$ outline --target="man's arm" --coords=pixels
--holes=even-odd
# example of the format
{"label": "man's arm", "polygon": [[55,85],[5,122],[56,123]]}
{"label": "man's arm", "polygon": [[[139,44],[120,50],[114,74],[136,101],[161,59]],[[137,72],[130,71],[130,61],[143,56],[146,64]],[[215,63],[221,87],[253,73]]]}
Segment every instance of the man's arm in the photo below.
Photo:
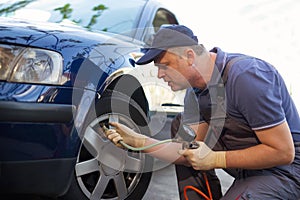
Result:
{"label": "man's arm", "polygon": [[288,126],[287,122],[280,123],[281,124],[271,128],[260,130],[255,132],[258,138],[262,144],[245,149],[241,150],[227,151],[226,154],[226,164],[227,168],[234,168],[257,169],[268,168],[276,166],[289,164],[293,161],[295,152],[291,133]]}
{"label": "man's arm", "polygon": [[255,146],[240,150],[224,151],[212,151],[204,142],[199,142],[199,148],[195,149],[189,149],[180,151],[179,153],[184,156],[193,167],[194,169],[199,170],[207,170],[215,168],[234,168],[255,169],[259,169],[268,168],[276,166],[290,164],[293,160],[295,155],[293,142],[292,137],[290,131],[286,122],[283,122],[282,124],[266,129],[260,131],[256,131],[258,138],[262,143]]}
{"label": "man's arm", "polygon": [[[163,144],[143,151],[146,153],[148,153],[152,156],[159,159],[176,164],[181,164],[183,165],[190,166],[190,165],[184,157],[178,154],[178,150],[182,149],[182,145],[178,143],[171,143],[167,144]],[[196,135],[196,140],[199,141],[203,141],[204,138],[208,129],[208,124],[206,123],[202,123],[198,124],[189,125],[195,132],[197,136]],[[145,144],[145,146],[158,142],[158,140],[151,138],[147,138]]]}
{"label": "man's arm", "polygon": [[[118,146],[122,146],[119,143],[120,139],[129,145],[136,147],[139,147],[151,145],[159,142],[159,140],[142,135],[135,132],[129,128],[124,125],[117,123],[113,122],[110,124],[116,128],[114,129],[110,129],[105,132],[108,138]],[[142,151],[149,154],[152,156],[170,163],[179,164],[190,166],[190,165],[184,157],[178,154],[178,150],[182,149],[182,144],[178,143],[165,143]],[[193,125],[193,128],[197,134],[203,133],[208,127],[206,123],[202,123],[198,125]],[[202,134],[197,136],[196,140],[197,139],[202,138]]]}

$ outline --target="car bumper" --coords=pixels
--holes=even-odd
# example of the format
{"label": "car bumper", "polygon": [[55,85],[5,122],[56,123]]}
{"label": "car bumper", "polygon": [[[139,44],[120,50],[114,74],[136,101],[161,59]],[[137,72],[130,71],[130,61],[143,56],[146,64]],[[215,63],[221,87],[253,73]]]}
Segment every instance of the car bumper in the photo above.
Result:
{"label": "car bumper", "polygon": [[71,105],[43,103],[35,103],[13,102],[0,101],[0,151],[0,161],[13,161],[34,160],[60,158],[75,157],[79,139],[73,127],[73,114],[75,107]]}
{"label": "car bumper", "polygon": [[7,194],[33,194],[49,196],[53,197],[62,195],[66,192],[69,187],[71,180],[72,173],[74,169],[76,158],[69,158],[67,159],[61,159],[43,160],[15,162],[0,162],[0,195]]}
{"label": "car bumper", "polygon": [[64,193],[69,186],[76,160],[76,156],[79,142],[78,137],[72,137],[73,128],[73,114],[75,107],[71,105],[60,104],[15,102],[0,101],[0,190],[0,194],[30,194],[39,191],[39,195],[54,196],[58,196]]}
{"label": "car bumper", "polygon": [[0,122],[32,122],[32,123],[36,122],[59,123],[68,123],[72,121],[73,117],[73,113],[75,110],[75,106],[71,105],[60,104],[40,103],[13,102],[0,101]]}

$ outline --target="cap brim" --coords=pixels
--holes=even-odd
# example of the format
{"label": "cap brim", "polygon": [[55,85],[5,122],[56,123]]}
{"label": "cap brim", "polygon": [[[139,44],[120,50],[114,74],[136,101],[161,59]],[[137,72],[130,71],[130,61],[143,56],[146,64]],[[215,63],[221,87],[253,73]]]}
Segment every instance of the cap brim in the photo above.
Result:
{"label": "cap brim", "polygon": [[147,64],[153,61],[158,55],[164,51],[164,49],[160,49],[152,48],[153,49],[149,49],[136,63],[136,64],[141,65]]}

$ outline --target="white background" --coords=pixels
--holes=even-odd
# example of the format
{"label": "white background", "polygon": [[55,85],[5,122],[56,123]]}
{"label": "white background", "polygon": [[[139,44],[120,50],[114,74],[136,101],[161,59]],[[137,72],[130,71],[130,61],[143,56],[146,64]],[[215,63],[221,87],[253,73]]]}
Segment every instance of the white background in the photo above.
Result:
{"label": "white background", "polygon": [[212,1],[204,0],[160,0],[166,5],[178,16],[180,23],[190,27],[198,37],[199,43],[203,43],[209,50],[216,45],[225,51],[232,52],[246,53],[266,60],[275,66],[280,72],[284,78],[287,86],[299,110],[300,110],[300,64],[297,59],[300,58],[300,0],[246,0],[242,1],[238,0],[216,0]]}

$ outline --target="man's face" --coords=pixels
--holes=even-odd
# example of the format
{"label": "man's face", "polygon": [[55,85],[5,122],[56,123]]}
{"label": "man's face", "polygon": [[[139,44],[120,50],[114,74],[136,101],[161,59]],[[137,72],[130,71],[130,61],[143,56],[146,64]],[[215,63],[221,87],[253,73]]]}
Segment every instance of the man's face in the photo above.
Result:
{"label": "man's face", "polygon": [[188,80],[189,75],[188,72],[188,64],[186,59],[185,58],[175,54],[168,51],[166,51],[166,53],[159,59],[155,61],[155,66],[159,67],[158,68],[158,78],[162,78],[164,81],[168,83],[168,87],[169,85],[173,91],[176,91],[184,89],[190,87]]}

